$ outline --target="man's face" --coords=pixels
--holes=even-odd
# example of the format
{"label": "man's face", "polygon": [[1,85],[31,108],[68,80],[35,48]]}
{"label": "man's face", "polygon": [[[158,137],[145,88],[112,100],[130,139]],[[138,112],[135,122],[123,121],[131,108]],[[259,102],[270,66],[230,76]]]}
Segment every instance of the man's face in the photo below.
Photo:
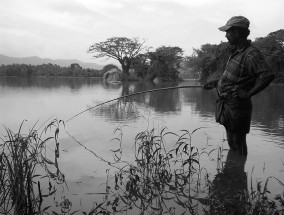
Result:
{"label": "man's face", "polygon": [[236,29],[233,29],[231,28],[227,30],[226,33],[226,38],[227,38],[229,43],[231,44],[229,45],[236,45],[238,41],[238,33]]}

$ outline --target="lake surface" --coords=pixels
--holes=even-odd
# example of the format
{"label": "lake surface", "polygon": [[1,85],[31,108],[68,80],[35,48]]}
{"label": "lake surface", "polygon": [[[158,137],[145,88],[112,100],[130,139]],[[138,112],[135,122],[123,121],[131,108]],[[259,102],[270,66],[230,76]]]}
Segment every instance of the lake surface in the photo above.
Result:
{"label": "lake surface", "polygon": [[[122,132],[123,159],[131,162],[134,158],[133,151],[134,138],[140,132],[153,128],[160,132],[165,126],[168,131],[179,133],[183,130],[193,131],[199,128],[194,134],[192,140],[196,147],[208,145],[213,148],[221,147],[228,149],[225,139],[225,131],[223,127],[215,122],[214,114],[216,95],[216,91],[206,91],[201,88],[191,88],[162,91],[136,95],[119,101],[114,101],[98,107],[91,108],[101,103],[136,92],[165,87],[172,87],[178,84],[167,83],[159,84],[134,82],[112,85],[105,84],[100,79],[68,78],[39,78],[35,79],[7,78],[0,77],[0,120],[1,126],[0,131],[1,137],[5,135],[4,125],[16,132],[24,119],[23,131],[26,132],[36,124],[35,128],[41,128],[53,119],[66,120],[83,111],[88,110],[67,122],[65,129],[60,130],[59,139],[61,152],[60,161],[60,166],[66,177],[73,193],[96,192],[94,181],[101,182],[105,181],[107,165],[77,143],[68,134],[72,135],[75,139],[98,155],[109,161],[113,161],[113,153],[109,150],[114,150],[118,147],[117,142],[112,139],[120,136],[119,132],[113,133],[118,127]],[[253,110],[251,132],[247,135],[248,147],[248,156],[243,169],[253,181],[265,181],[267,177],[274,176],[283,181],[284,130],[284,85],[272,85],[253,98]],[[216,173],[216,163],[204,160],[204,164],[213,178]],[[283,189],[278,183],[270,182],[269,188],[273,194],[282,193]],[[185,81],[177,85],[195,85],[197,84],[191,81]]]}

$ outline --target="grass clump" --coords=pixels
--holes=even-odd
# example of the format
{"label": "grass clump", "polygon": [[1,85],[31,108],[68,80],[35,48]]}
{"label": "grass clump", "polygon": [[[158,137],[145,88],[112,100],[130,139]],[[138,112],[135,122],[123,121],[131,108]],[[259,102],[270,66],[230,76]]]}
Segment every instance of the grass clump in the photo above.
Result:
{"label": "grass clump", "polygon": [[[114,155],[118,164],[112,163],[111,167],[117,169],[112,176],[107,177],[105,198],[101,202],[97,202],[90,214],[155,214],[159,215],[166,214],[172,215],[177,214],[235,215],[254,215],[267,214],[272,215],[283,214],[283,196],[278,195],[275,199],[268,197],[269,192],[267,187],[268,181],[266,181],[262,190],[260,181],[255,188],[251,181],[251,187],[249,191],[248,186],[248,181],[246,172],[244,170],[246,160],[246,156],[240,155],[236,152],[224,149],[222,147],[212,148],[208,147],[208,143],[204,148],[195,146],[192,141],[192,138],[197,129],[192,132],[184,130],[179,134],[168,132],[164,128],[158,135],[154,129],[149,131],[143,131],[136,136],[134,143],[134,162],[126,162],[122,161],[122,155]],[[206,168],[202,167],[202,160],[207,158],[217,164],[217,174],[212,178]],[[173,147],[169,147],[168,140],[174,141]],[[121,153],[123,150],[116,150],[115,153]],[[283,186],[281,180],[276,179]]]}
{"label": "grass clump", "polygon": [[[44,198],[53,195],[56,191],[56,190],[52,183],[64,183],[65,179],[64,176],[59,169],[57,160],[59,157],[59,146],[58,137],[60,121],[53,121],[43,129],[41,133],[34,129],[33,129],[25,136],[21,130],[23,123],[17,133],[13,133],[10,129],[6,128],[6,135],[2,138],[2,143],[0,146],[0,214],[16,214],[25,215],[40,214],[47,210],[49,207],[42,209],[41,206]],[[47,147],[54,145],[54,161],[51,161],[47,154]],[[42,184],[45,177],[49,184],[49,188],[47,192],[43,192],[42,188]],[[54,136],[43,139],[44,136],[49,129],[53,130],[55,127]]]}
{"label": "grass clump", "polygon": [[[83,145],[67,132],[76,142],[102,161],[109,167],[107,171],[106,187],[103,198],[93,204],[93,208],[88,212],[81,210],[71,212],[72,202],[63,196],[60,205],[60,213],[52,210],[53,205],[42,207],[44,199],[55,195],[57,190],[55,185],[65,183],[65,178],[58,167],[59,151],[59,143],[58,138],[61,121],[54,120],[40,132],[34,129],[25,135],[21,132],[22,125],[16,134],[6,128],[7,136],[3,137],[3,142],[0,146],[0,213],[7,214],[75,214],[92,215],[103,214],[107,215],[116,214],[145,214],[160,215],[164,214],[175,215],[196,214],[225,215],[260,215],[264,214],[273,215],[284,214],[284,200],[283,195],[277,195],[274,199],[269,197],[268,182],[273,179],[284,187],[281,181],[273,177],[268,178],[264,183],[259,182],[254,186],[251,178],[249,190],[247,175],[244,169],[246,157],[220,147],[210,148],[208,135],[205,147],[197,147],[192,138],[199,129],[192,131],[182,130],[180,134],[168,131],[164,128],[159,133],[154,129],[141,132],[137,134],[134,140],[133,154],[134,160],[125,162],[122,148],[123,138],[122,129],[115,129],[119,133],[118,137],[112,139],[119,142],[117,149],[113,150],[114,156],[114,161],[108,161]],[[212,162],[217,162],[217,173],[213,178],[203,165],[203,160],[208,158]],[[48,131],[54,132],[53,136],[45,137]],[[48,183],[47,189],[42,189],[42,183]],[[49,154],[47,149],[53,149]]]}
{"label": "grass clump", "polygon": [[[199,159],[201,155],[196,147],[192,145],[191,138],[194,132],[190,133],[186,131],[180,136],[172,132],[168,132],[164,128],[159,134],[155,134],[155,129],[149,131],[143,131],[136,136],[134,144],[134,153],[135,161],[131,163],[122,161],[122,159],[117,160],[117,167],[113,177],[108,177],[106,197],[97,207],[92,210],[93,214],[181,214],[194,214],[197,209],[197,205],[199,198],[199,194],[202,184],[202,177],[207,175],[206,170],[200,167]],[[166,140],[168,136],[173,136],[177,139],[175,143],[175,148],[170,150],[166,150]],[[113,156],[117,158],[122,156]],[[123,150],[116,150],[120,152]]]}

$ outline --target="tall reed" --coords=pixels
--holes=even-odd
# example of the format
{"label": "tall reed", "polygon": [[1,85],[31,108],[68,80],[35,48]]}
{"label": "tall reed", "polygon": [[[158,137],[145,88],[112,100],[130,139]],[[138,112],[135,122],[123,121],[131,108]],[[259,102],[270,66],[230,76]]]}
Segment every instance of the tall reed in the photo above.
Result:
{"label": "tall reed", "polygon": [[[57,160],[59,157],[59,146],[58,137],[60,121],[55,120],[48,124],[39,134],[39,131],[33,128],[25,135],[22,131],[23,122],[17,133],[15,133],[6,127],[6,135],[2,138],[2,143],[0,146],[0,213],[5,214],[25,215],[38,214],[44,212],[48,208],[41,209],[43,198],[54,194],[56,190],[51,186],[51,182],[62,183],[65,181],[64,176],[59,169]],[[49,189],[47,193],[43,193],[41,186],[43,178],[48,178],[49,182]],[[47,146],[50,147],[54,145],[54,162],[47,155],[46,150]],[[54,130],[55,128],[54,135],[43,139],[49,129]],[[40,168],[45,170],[43,173],[37,170]]]}
{"label": "tall reed", "polygon": [[[271,177],[266,181],[262,190],[260,181],[255,188],[251,182],[251,190],[247,189],[247,176],[244,170],[244,166],[246,157],[240,156],[235,152],[229,151],[220,146],[213,148],[208,147],[209,136],[207,139],[207,143],[205,147],[198,147],[201,143],[193,142],[193,137],[198,129],[191,132],[184,130],[179,134],[162,129],[158,134],[156,130],[152,129],[141,132],[137,135],[134,141],[134,161],[130,163],[125,161],[123,166],[123,155],[120,155],[116,163],[107,162],[111,168],[115,167],[115,172],[112,178],[108,173],[105,196],[101,202],[97,202],[95,207],[89,213],[83,212],[85,214],[155,214],[159,215],[166,214],[172,215],[177,214],[186,215],[184,214],[232,215],[236,214],[251,215],[270,214],[268,215],[284,214],[284,200],[283,195],[278,195],[276,199],[268,198],[268,181],[272,179],[276,180],[284,188],[284,184],[278,179]],[[217,173],[213,179],[202,165],[201,160],[206,157],[217,164]],[[118,138],[121,146],[123,135],[120,134]],[[122,149],[113,151],[115,153],[119,152],[122,153]]]}
{"label": "tall reed", "polygon": [[[231,215],[235,214],[254,215],[267,214],[271,215],[284,214],[284,195],[277,195],[275,199],[269,198],[268,182],[274,180],[284,187],[282,181],[271,176],[263,183],[258,181],[256,189],[251,181],[251,189],[246,188],[247,180],[244,170],[245,157],[239,157],[230,150],[225,157],[226,150],[220,146],[212,149],[208,147],[209,136],[205,147],[197,147],[201,143],[193,142],[193,137],[200,128],[191,132],[184,130],[179,134],[162,129],[159,133],[155,129],[143,131],[137,134],[134,140],[134,162],[123,161],[122,138],[122,129],[116,129],[119,137],[112,139],[119,142],[119,149],[113,150],[114,156],[114,161],[108,161],[86,147],[67,132],[77,143],[109,166],[107,173],[106,188],[102,201],[94,203],[94,207],[89,212],[81,211],[83,215],[109,214],[149,214],[158,215],[167,214],[171,215],[200,214],[220,215],[225,214]],[[61,214],[50,209],[53,205],[42,208],[44,198],[55,195],[56,187],[52,185],[65,183],[65,178],[58,165],[58,160],[60,155],[59,132],[60,124],[65,124],[61,121],[54,120],[40,132],[33,128],[27,135],[22,134],[22,124],[17,134],[6,128],[7,136],[3,137],[0,147],[0,214],[38,214],[73,215],[80,211],[71,212],[72,202],[64,196],[61,205]],[[203,155],[217,164],[217,173],[213,180],[202,165]],[[46,178],[48,182],[48,189],[44,190],[42,184]],[[46,152],[53,147],[52,154]],[[238,184],[244,185],[240,190]],[[46,134],[52,132],[52,137]],[[236,173],[240,170],[240,177]]]}
{"label": "tall reed", "polygon": [[[160,133],[156,134],[156,130],[152,129],[141,132],[137,134],[134,143],[134,153],[135,159],[133,163],[126,162],[122,166],[123,160],[119,158],[116,168],[117,170],[113,177],[114,181],[107,181],[108,187],[107,198],[92,210],[93,214],[98,214],[102,213],[107,214],[174,214],[182,213],[187,214],[194,214],[197,209],[198,193],[202,185],[202,177],[206,175],[206,171],[200,167],[199,159],[201,155],[197,147],[192,144],[192,136],[196,130],[190,133],[184,130],[182,136],[172,132],[168,132],[163,128]],[[174,136],[174,149],[167,150],[167,146],[168,136]],[[116,164],[112,163],[112,167]]]}

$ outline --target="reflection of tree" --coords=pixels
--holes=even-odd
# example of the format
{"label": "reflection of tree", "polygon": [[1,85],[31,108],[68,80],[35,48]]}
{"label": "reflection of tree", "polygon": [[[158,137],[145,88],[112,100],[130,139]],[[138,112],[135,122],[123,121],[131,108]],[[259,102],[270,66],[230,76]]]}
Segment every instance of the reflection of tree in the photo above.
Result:
{"label": "reflection of tree", "polygon": [[236,152],[231,150],[228,153],[225,165],[223,170],[215,176],[211,186],[210,197],[210,214],[221,214],[217,212],[227,212],[223,214],[243,214],[245,207],[244,208],[246,201],[244,192],[247,191],[247,175],[244,170],[246,160],[246,156],[240,155]]}
{"label": "reflection of tree", "polygon": [[25,87],[23,88],[30,87],[37,87],[49,89],[64,87],[67,87],[73,89],[79,89],[83,87],[84,86],[88,86],[96,84],[101,83],[101,79],[87,78],[78,78],[58,77],[48,77],[50,78],[42,77],[33,78],[5,77],[1,77],[0,81],[0,85],[2,86],[15,87],[19,88],[20,87]]}
{"label": "reflection of tree", "polygon": [[215,106],[217,97],[217,93],[212,90],[213,91],[208,91],[204,90],[201,88],[190,88],[192,89],[183,90],[183,97],[184,102],[189,103],[193,110],[201,114],[201,116],[207,116],[209,115],[214,116]]}
{"label": "reflection of tree", "polygon": [[[270,86],[259,94],[253,97],[253,105],[252,124],[257,124],[264,131],[269,133],[273,132],[279,134],[283,137],[284,135],[284,97],[283,90],[283,86]],[[201,88],[192,88],[192,89],[181,90],[183,97],[183,101],[190,105],[194,111],[199,113],[201,117],[206,117],[210,116],[214,118],[217,95],[216,91],[206,91]]]}
{"label": "reflection of tree", "polygon": [[254,97],[253,98],[253,102],[254,110],[252,115],[252,119],[254,123],[262,125],[261,127],[263,127],[264,131],[271,133],[271,132],[281,134],[279,135],[284,136],[284,101],[283,86],[271,86],[266,89],[259,94]]}
{"label": "reflection of tree", "polygon": [[165,112],[176,112],[181,110],[181,103],[179,94],[179,90],[170,90],[166,91],[161,91],[155,92],[150,96],[148,105],[155,108],[155,111],[164,113]]}
{"label": "reflection of tree", "polygon": [[105,117],[107,120],[114,121],[120,121],[122,122],[131,120],[135,120],[139,115],[137,104],[134,104],[126,101],[120,100],[118,101],[112,102],[112,103],[100,106],[99,107],[94,109],[90,109],[91,114]]}
{"label": "reflection of tree", "polygon": [[[146,106],[152,108],[157,112],[165,113],[166,112],[175,112],[181,109],[181,105],[180,101],[179,90],[164,90],[166,91],[149,92],[131,96],[126,98],[111,102],[111,103],[99,107],[95,109],[91,109],[90,112],[93,114],[103,116],[111,120],[118,121],[122,121],[126,120],[133,119],[139,116],[139,108],[142,106]],[[121,85],[122,89],[121,93],[121,97],[140,92],[160,88],[178,86],[174,83],[167,83],[157,84],[157,85],[152,82],[126,82]]]}
{"label": "reflection of tree", "polygon": [[[128,112],[127,118],[132,118],[138,116],[138,111],[141,106],[151,108],[159,113],[167,113],[181,111],[182,101],[186,106],[190,106],[193,112],[197,112],[199,116],[207,118],[210,117],[214,118],[217,95],[216,91],[206,91],[201,88],[189,88],[187,89],[181,89],[161,91],[135,95],[121,100],[119,104],[115,101],[101,108],[100,114],[108,118],[114,115],[114,110],[118,111],[115,115],[122,117],[123,115],[123,110]],[[253,98],[253,104],[254,108],[252,118],[252,123],[260,124],[263,131],[270,132],[274,132],[284,137],[284,111],[283,113],[284,105],[284,94],[281,94],[281,90],[283,90],[283,86],[270,86],[262,92],[254,97]],[[121,97],[143,91],[160,88],[178,86],[174,83],[165,83],[155,84],[152,82],[126,82],[116,86],[103,86],[107,88],[121,89]],[[107,113],[102,113],[104,109]],[[116,118],[119,120],[124,120],[120,118]],[[123,108],[128,108],[124,110],[123,109]]]}
{"label": "reflection of tree", "polygon": [[[154,109],[157,112],[165,113],[166,112],[173,112],[177,111],[181,109],[180,97],[179,90],[177,89],[170,89],[172,90],[167,90],[161,91],[151,92],[130,97],[129,96],[129,101],[131,102],[135,102],[139,104],[144,104],[149,107]],[[155,84],[152,82],[140,82],[138,83],[132,83],[124,85],[123,86],[122,92],[122,96],[148,90],[163,88],[168,87],[173,87],[178,85],[175,83],[163,83]]]}
{"label": "reflection of tree", "polygon": [[105,81],[101,82],[104,84],[102,85],[104,89],[117,89],[121,88],[121,83],[120,82],[114,83],[109,83]]}

